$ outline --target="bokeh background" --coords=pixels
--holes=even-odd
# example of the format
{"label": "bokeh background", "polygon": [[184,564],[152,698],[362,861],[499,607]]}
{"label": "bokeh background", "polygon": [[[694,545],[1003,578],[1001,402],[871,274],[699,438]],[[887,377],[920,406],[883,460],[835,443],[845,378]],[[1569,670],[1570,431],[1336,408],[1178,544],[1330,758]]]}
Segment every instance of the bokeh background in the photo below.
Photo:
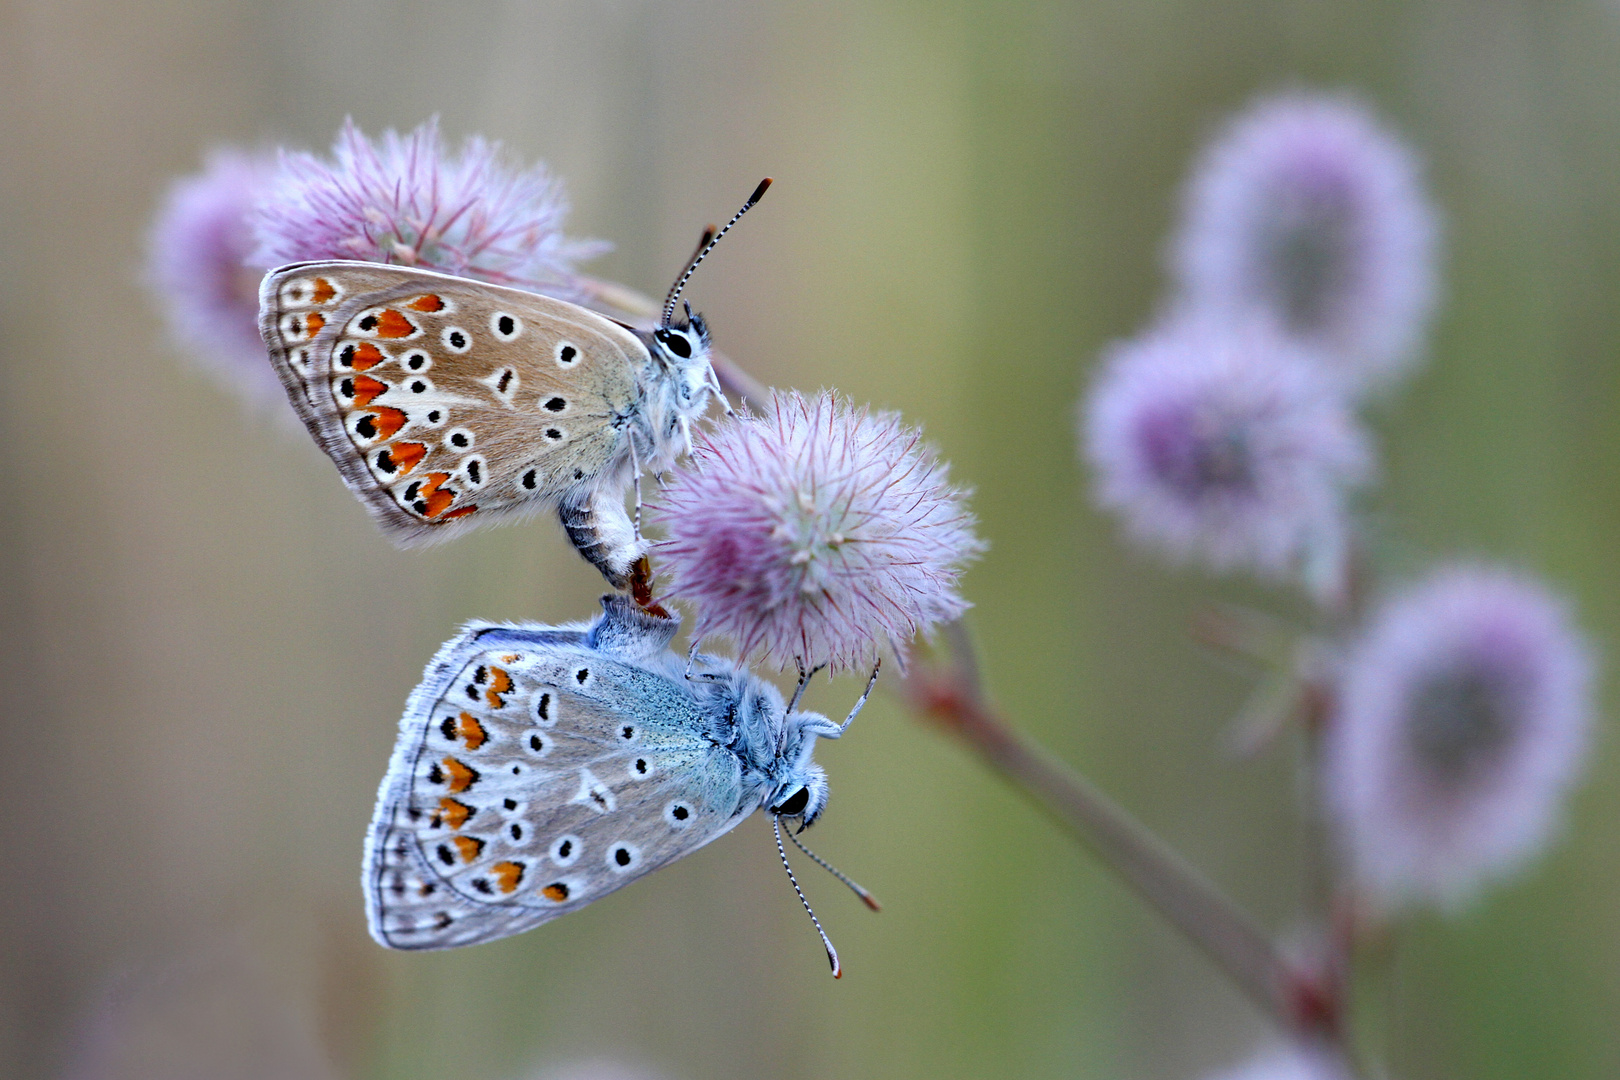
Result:
{"label": "bokeh background", "polygon": [[[834,984],[758,818],[696,855],[537,933],[444,955],[388,955],[366,937],[357,879],[361,840],[403,700],[435,646],[464,618],[585,618],[601,585],[548,521],[489,532],[423,554],[392,551],[289,415],[250,409],[176,350],[140,277],[144,232],[165,185],[218,143],[326,147],[346,114],[371,132],[440,115],[448,137],[483,132],[567,178],[575,232],[618,245],[591,270],[658,294],[706,222],[727,215],[763,174],[779,184],[698,277],[693,293],[727,352],[776,385],[836,387],[923,424],[975,495],[991,551],[965,578],[990,686],[1016,722],[1098,780],[1284,936],[1294,934],[1302,880],[1293,759],[1229,760],[1222,737],[1253,682],[1191,642],[1188,621],[1214,598],[1300,615],[1290,597],[1165,569],[1127,551],[1088,501],[1072,438],[1072,407],[1101,346],[1142,326],[1162,294],[1161,254],[1188,159],[1220,118],[1260,91],[1293,84],[1359,90],[1421,151],[1446,222],[1446,294],[1426,367],[1377,417],[1385,478],[1368,509],[1396,573],[1457,550],[1531,567],[1570,593],[1609,666],[1620,623],[1620,364],[1620,5],[1587,0],[1378,2],[697,2],[12,0],[0,5],[0,453],[11,455],[0,516],[4,782],[0,787],[0,1072],[19,1077],[518,1078],[577,1059],[611,1059],[677,1078],[1193,1077],[1239,1058],[1268,1033],[1262,1017],[1083,852],[961,750],[880,695],[845,741],[821,749],[835,791],[815,845],[885,899],[874,917],[808,866],[806,884],[848,967]],[[1528,874],[1455,919],[1423,918],[1398,936],[1364,993],[1367,1038],[1404,1078],[1594,1078],[1620,1075],[1620,741],[1605,721],[1563,841]],[[859,691],[847,678],[811,700],[836,712]]]}

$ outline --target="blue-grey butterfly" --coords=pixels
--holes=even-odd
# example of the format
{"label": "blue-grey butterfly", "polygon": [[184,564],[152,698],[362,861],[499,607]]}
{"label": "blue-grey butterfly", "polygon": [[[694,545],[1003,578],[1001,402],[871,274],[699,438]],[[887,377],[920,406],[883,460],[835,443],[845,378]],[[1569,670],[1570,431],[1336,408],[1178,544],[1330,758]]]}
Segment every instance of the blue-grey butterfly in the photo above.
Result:
{"label": "blue-grey butterfly", "polygon": [[710,337],[705,321],[687,306],[685,320],[675,318],[677,300],[696,267],[772,183],[767,177],[723,230],[709,230],[666,298],[660,323],[642,330],[568,302],[508,287],[395,265],[347,261],[305,262],[268,272],[260,288],[260,328],[273,364],[298,415],[385,532],[404,547],[449,538],[474,527],[556,509],[572,542],[616,588],[623,588],[646,547],[624,507],[625,492],[645,468],[662,472],[690,442],[690,426],[722,392],[710,360]]}
{"label": "blue-grey butterfly", "polygon": [[[784,866],[780,819],[798,819],[801,829],[816,821],[829,797],[825,771],[812,759],[815,740],[839,738],[867,699],[864,693],[842,725],[797,708],[807,675],[788,703],[773,685],[727,659],[698,656],[695,669],[669,649],[679,618],[651,613],[621,594],[609,594],[594,623],[557,626],[472,623],[442,647],[409,700],[367,838],[364,883],[370,932],[385,947],[435,949],[485,942],[526,930],[582,907],[723,835],[759,808],[774,816]],[[835,976],[840,973],[836,953],[822,933]],[[870,895],[833,870],[874,908]]]}

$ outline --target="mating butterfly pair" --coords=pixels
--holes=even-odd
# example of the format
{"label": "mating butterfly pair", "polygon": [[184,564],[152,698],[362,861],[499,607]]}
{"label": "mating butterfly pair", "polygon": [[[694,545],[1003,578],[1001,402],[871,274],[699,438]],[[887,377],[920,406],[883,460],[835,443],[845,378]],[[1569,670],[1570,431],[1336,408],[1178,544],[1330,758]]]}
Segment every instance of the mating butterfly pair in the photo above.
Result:
{"label": "mating butterfly pair", "polygon": [[[703,656],[696,670],[668,649],[679,620],[614,593],[592,625],[567,626],[470,624],[436,656],[409,702],[367,839],[364,878],[370,932],[389,948],[442,948],[502,938],[570,912],[727,832],[757,808],[812,824],[826,803],[826,777],[811,755],[816,738],[837,738],[866,701],[865,694],[842,726],[796,708],[806,677],[791,702],[737,664]],[[689,427],[721,393],[702,316],[674,321],[676,300],[698,264],[768,187],[766,179],[723,230],[709,234],[672,288],[657,327],[643,331],[561,300],[487,283],[390,265],[337,261],[299,263],[272,271],[261,286],[261,332],[293,406],[350,487],[394,541],[408,546],[450,538],[469,529],[556,508],[571,541],[617,589],[627,586],[646,546],[624,508],[625,489],[646,469],[664,470],[690,442]],[[836,976],[838,956],[816,922]]]}

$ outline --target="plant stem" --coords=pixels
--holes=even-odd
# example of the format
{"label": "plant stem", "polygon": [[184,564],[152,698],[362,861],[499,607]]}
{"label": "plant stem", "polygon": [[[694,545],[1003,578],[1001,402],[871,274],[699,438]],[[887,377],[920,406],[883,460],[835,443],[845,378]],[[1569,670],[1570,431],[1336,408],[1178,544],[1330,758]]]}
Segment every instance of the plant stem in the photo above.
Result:
{"label": "plant stem", "polygon": [[954,624],[946,630],[956,662],[944,670],[916,665],[902,684],[910,705],[971,746],[987,763],[1063,824],[1213,961],[1254,1002],[1286,1030],[1303,1038],[1322,1039],[1344,1050],[1340,1020],[1342,1003],[1336,984],[1287,961],[1266,933],[1203,875],[1090,782],[1004,722],[978,691],[971,643],[963,627]]}

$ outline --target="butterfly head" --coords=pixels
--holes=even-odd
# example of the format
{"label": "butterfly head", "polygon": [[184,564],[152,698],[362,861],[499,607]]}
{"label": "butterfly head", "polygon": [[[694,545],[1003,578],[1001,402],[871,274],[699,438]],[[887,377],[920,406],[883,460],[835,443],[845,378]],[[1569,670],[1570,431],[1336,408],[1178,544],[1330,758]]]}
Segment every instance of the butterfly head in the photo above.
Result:
{"label": "butterfly head", "polygon": [[667,369],[675,372],[694,367],[700,372],[706,371],[709,362],[710,336],[703,315],[693,312],[688,305],[686,309],[687,319],[658,325],[651,333],[653,356]]}
{"label": "butterfly head", "polygon": [[800,818],[801,829],[813,824],[825,808],[830,793],[825,770],[812,759],[816,738],[837,737],[840,731],[838,726],[819,714],[807,712],[794,712],[787,716],[778,758],[779,765],[775,786],[765,803],[766,811],[777,816]]}

